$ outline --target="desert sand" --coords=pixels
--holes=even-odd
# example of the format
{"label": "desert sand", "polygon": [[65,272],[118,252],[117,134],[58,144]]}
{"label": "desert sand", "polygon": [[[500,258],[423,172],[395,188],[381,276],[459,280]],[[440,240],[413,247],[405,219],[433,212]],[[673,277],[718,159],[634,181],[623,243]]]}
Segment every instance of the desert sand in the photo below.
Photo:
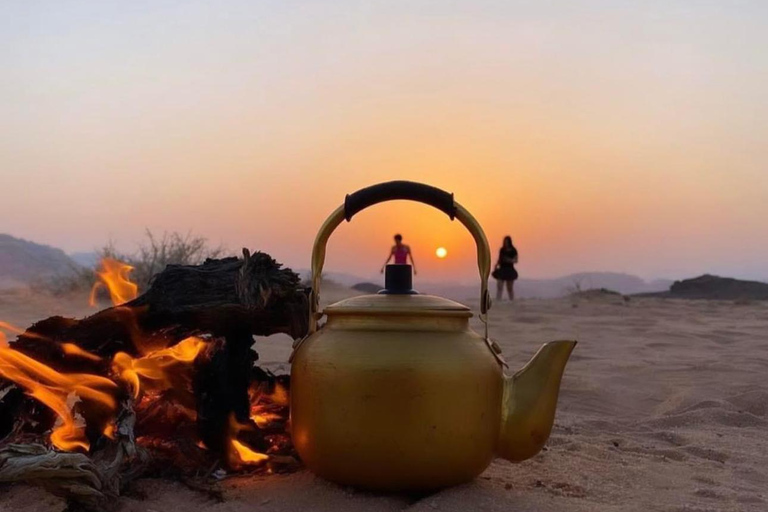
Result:
{"label": "desert sand", "polygon": [[[475,482],[429,495],[413,496],[372,494],[328,483],[303,470],[289,475],[237,476],[220,481],[220,496],[191,490],[180,483],[150,479],[141,480],[116,506],[120,512],[184,510],[228,512],[261,511],[467,511],[763,511],[768,507],[768,303],[745,303],[659,299],[622,299],[619,295],[586,299],[526,300],[496,303],[491,312],[491,336],[500,343],[512,369],[520,368],[544,341],[563,339],[580,340],[564,375],[555,427],[545,450],[533,459],[517,465],[498,460]],[[34,320],[52,314],[82,315],[89,311],[81,302],[36,297],[28,292],[0,293],[0,318],[26,327]],[[0,511],[64,511],[67,503],[38,489],[21,486],[0,487]],[[286,372],[291,340],[282,335],[256,341],[262,364],[276,371]],[[342,290],[334,290],[333,299],[345,294]]]}

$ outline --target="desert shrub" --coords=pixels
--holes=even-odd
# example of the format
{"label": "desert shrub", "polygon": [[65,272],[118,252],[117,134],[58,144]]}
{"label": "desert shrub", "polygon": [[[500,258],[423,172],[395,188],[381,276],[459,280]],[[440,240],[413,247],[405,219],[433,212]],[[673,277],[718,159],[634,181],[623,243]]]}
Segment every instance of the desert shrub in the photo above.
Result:
{"label": "desert shrub", "polygon": [[160,237],[156,237],[150,230],[146,230],[146,241],[139,244],[136,254],[125,256],[106,254],[135,267],[131,274],[132,280],[138,284],[140,291],[148,286],[153,276],[161,271],[169,264],[192,265],[200,264],[209,258],[218,258],[224,251],[222,246],[210,247],[206,238],[193,235],[189,233],[182,235],[176,232],[170,233],[165,233]]}
{"label": "desert shrub", "polygon": [[579,276],[572,279],[572,284],[565,289],[567,295],[571,296],[578,295],[585,289],[583,285],[584,277]]}
{"label": "desert shrub", "polygon": [[30,283],[30,288],[35,291],[51,293],[55,295],[63,295],[84,290],[90,289],[93,285],[97,278],[94,268],[84,267],[76,264],[72,264],[67,272],[61,273],[57,275],[36,279]]}
{"label": "desert shrub", "polygon": [[[109,242],[97,251],[99,261],[105,258],[111,258],[125,263],[134,267],[130,274],[130,279],[137,284],[140,292],[148,287],[153,276],[170,264],[194,265],[202,263],[206,258],[218,258],[225,252],[222,246],[211,247],[206,238],[188,233],[184,235],[174,232],[157,236],[146,229],[146,239],[138,244],[136,251],[132,253],[124,253],[117,250],[113,242]],[[96,272],[99,268],[99,263],[93,268],[74,266],[71,272],[50,279],[36,286],[56,294],[60,294],[91,289],[98,278]]]}

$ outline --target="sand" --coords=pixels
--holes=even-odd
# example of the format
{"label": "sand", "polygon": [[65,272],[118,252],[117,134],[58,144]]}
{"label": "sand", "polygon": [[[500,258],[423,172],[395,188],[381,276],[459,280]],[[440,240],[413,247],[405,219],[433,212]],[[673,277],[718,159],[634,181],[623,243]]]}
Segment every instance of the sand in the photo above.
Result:
{"label": "sand", "polygon": [[[565,373],[554,431],[544,452],[520,465],[497,461],[475,482],[426,496],[376,495],[327,483],[304,471],[289,475],[241,476],[221,481],[221,498],[192,490],[179,483],[149,479],[141,480],[116,506],[122,512],[185,510],[241,512],[250,511],[450,511],[482,510],[493,511],[768,511],[768,303],[746,303],[642,299],[624,300],[620,297],[598,297],[590,299],[527,300],[496,304],[492,312],[491,334],[500,344],[513,369],[524,365],[543,341],[574,338],[580,341]],[[74,314],[88,310],[80,304],[63,305],[54,300],[0,296],[0,318],[24,325],[31,320],[56,312]],[[66,503],[39,490],[22,486],[0,487],[0,511],[65,510]],[[257,342],[263,365],[286,372],[290,341],[285,336],[274,336]]]}

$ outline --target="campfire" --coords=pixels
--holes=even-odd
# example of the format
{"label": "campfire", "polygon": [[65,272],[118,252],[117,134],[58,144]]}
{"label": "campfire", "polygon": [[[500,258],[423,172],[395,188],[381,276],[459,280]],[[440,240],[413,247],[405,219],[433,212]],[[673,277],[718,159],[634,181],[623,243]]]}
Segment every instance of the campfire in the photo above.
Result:
{"label": "campfire", "polygon": [[276,472],[292,470],[298,463],[288,431],[289,376],[273,374],[256,366],[258,355],[252,350],[253,336],[286,333],[297,339],[307,332],[307,296],[296,275],[265,254],[243,251],[243,257],[208,260],[200,266],[168,266],[141,296],[130,278],[131,267],[113,259],[104,258],[89,300],[96,307],[100,296],[108,294],[113,306],[80,320],[52,317],[24,329],[0,321],[0,481],[23,481],[41,485],[87,506],[101,507],[139,475],[206,475],[245,471]]}

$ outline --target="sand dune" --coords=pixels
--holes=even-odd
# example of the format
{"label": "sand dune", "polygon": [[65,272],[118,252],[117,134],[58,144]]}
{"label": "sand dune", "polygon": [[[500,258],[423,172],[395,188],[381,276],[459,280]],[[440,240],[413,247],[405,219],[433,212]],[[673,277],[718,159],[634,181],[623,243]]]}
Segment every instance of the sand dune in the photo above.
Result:
{"label": "sand dune", "polygon": [[[574,337],[580,341],[564,377],[556,424],[546,450],[532,460],[517,465],[497,460],[476,482],[426,496],[375,495],[327,483],[304,471],[291,475],[231,478],[221,482],[223,502],[170,481],[144,480],[118,504],[121,511],[174,510],[182,503],[190,510],[239,512],[249,510],[277,511],[322,510],[338,512],[365,510],[461,511],[470,510],[505,511],[768,511],[768,336],[768,304],[652,299],[624,299],[610,296],[591,300],[533,300],[495,304],[491,318],[491,334],[502,346],[512,369],[522,366],[544,341]],[[22,486],[1,491],[0,510],[64,510],[65,503]],[[288,339],[274,337],[257,342],[263,363],[275,369],[287,370]],[[7,314],[9,301],[0,301],[0,318]],[[333,290],[331,299],[343,295],[343,290]]]}

